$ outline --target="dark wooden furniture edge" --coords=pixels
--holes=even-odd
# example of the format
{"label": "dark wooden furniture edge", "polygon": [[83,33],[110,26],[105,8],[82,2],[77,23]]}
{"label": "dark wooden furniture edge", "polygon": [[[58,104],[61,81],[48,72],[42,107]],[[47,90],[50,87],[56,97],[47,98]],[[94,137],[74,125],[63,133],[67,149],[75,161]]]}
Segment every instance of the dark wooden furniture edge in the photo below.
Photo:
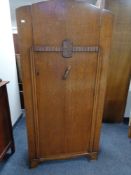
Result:
{"label": "dark wooden furniture edge", "polygon": [[9,83],[9,81],[4,81],[0,82],[0,87],[1,87]]}
{"label": "dark wooden furniture edge", "polygon": [[0,156],[0,161],[5,157],[8,150],[11,149],[11,156],[15,151],[14,142],[10,142],[6,147]]}
{"label": "dark wooden furniture edge", "polygon": [[[15,147],[13,133],[11,123],[11,119],[9,116],[9,118],[10,122],[9,120],[10,125],[9,126],[11,134],[11,140],[8,145],[7,145],[3,151],[0,156],[0,160],[1,162],[4,157],[5,157],[8,150],[11,149],[11,156],[15,151]],[[0,87],[5,86],[10,82],[8,81],[4,81],[0,82]],[[10,113],[9,103],[8,100],[7,87],[6,87],[5,91],[6,89],[6,94],[7,102],[9,113]]]}

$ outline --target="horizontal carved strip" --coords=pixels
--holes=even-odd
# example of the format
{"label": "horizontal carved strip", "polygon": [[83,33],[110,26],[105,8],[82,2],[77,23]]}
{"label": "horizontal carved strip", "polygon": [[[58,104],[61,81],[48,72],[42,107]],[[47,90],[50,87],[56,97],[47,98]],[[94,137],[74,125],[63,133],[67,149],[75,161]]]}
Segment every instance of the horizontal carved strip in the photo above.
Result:
{"label": "horizontal carved strip", "polygon": [[[33,46],[32,50],[36,52],[62,52],[66,50],[66,48],[63,49],[63,47],[57,47],[43,46]],[[91,46],[87,47],[85,46],[83,47],[79,46],[75,46],[77,47],[72,47],[71,50],[73,52],[98,52],[99,51],[99,47],[97,46]]]}

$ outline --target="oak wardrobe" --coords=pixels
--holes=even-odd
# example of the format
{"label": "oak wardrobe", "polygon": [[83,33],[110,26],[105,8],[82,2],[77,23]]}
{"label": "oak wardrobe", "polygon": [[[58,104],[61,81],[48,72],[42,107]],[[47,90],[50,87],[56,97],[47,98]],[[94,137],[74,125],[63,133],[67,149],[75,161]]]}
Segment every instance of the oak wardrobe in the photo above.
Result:
{"label": "oak wardrobe", "polygon": [[112,14],[108,11],[99,9],[94,6],[90,5],[85,1],[65,0],[51,0],[49,1],[41,2],[28,6],[20,7],[17,11],[17,20],[20,43],[23,84],[27,123],[30,167],[35,167],[41,162],[46,160],[61,159],[84,155],[96,160],[99,149],[99,141],[105,94],[108,62],[108,58],[110,50],[110,45],[112,29]]}

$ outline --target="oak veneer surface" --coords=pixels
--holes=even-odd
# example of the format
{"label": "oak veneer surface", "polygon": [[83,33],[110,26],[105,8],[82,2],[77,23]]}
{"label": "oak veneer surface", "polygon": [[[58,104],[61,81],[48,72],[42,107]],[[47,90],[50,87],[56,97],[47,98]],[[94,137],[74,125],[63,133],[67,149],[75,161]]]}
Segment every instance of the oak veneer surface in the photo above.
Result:
{"label": "oak veneer surface", "polygon": [[112,41],[112,45],[109,64],[109,71],[108,76],[107,89],[105,103],[104,117],[104,121],[113,122],[121,122],[124,116],[124,114],[126,103],[131,74],[131,1],[129,0],[106,0],[105,3],[105,8],[111,10],[114,15],[114,25]]}
{"label": "oak veneer surface", "polygon": [[[28,134],[29,152],[30,165],[33,167],[44,160],[67,158],[82,155],[89,155],[92,159],[96,158],[99,147],[99,141],[101,124],[106,84],[106,74],[108,63],[108,57],[110,49],[110,45],[112,26],[112,14],[108,11],[99,9],[83,1],[81,2],[65,0],[65,1],[56,0],[56,1],[43,2],[35,4],[31,6],[22,7],[17,10],[17,21],[20,40],[23,78],[25,104],[26,108]],[[32,48],[47,46],[56,47],[60,47],[65,39],[72,41],[74,46],[96,46],[100,47],[99,52],[74,52],[71,58],[64,58],[61,52],[48,52],[36,51]],[[65,70],[70,67],[70,72],[68,76],[64,81],[63,77]],[[21,23],[21,19],[25,19],[25,23]]]}

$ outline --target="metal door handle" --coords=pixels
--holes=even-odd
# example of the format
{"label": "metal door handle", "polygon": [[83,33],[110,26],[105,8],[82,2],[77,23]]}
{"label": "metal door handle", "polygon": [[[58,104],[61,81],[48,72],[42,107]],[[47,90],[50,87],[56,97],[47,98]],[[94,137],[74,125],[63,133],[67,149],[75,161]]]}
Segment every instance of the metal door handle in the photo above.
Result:
{"label": "metal door handle", "polygon": [[63,76],[63,80],[66,80],[67,79],[71,69],[71,66],[68,66],[65,71]]}

